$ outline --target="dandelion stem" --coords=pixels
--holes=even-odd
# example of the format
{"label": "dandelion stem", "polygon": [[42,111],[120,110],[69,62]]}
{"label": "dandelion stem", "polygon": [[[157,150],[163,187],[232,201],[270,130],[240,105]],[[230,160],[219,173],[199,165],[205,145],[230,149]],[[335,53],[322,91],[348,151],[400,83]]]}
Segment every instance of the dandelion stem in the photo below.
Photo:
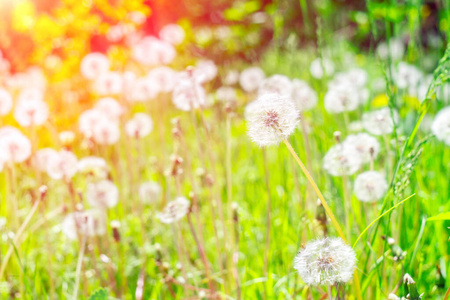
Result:
{"label": "dandelion stem", "polygon": [[78,259],[76,270],[76,277],[74,291],[72,299],[76,300],[77,298],[79,286],[80,279],[81,275],[81,271],[84,255],[85,249],[86,247],[87,237],[84,235],[82,239],[82,243],[80,249]]}
{"label": "dandelion stem", "polygon": [[327,292],[329,300],[333,300],[332,294],[332,290],[330,285],[328,283],[327,288]]}
{"label": "dandelion stem", "polygon": [[[263,276],[267,278],[268,270],[268,261],[270,249],[270,239],[271,217],[271,194],[269,182],[269,174],[267,158],[266,151],[264,147],[263,150],[263,157],[265,173],[265,181],[268,198],[267,199],[267,203],[266,226],[266,235],[265,244],[264,259],[264,263]],[[265,284],[265,300],[267,297],[267,289]]]}
{"label": "dandelion stem", "polygon": [[327,203],[317,185],[305,166],[302,162],[289,142],[285,139],[283,141],[294,158],[302,170],[307,179],[312,186],[323,206],[328,216],[331,220],[339,236],[347,243],[346,237],[341,228],[333,213]]}
{"label": "dandelion stem", "polygon": [[210,290],[214,291],[214,288],[212,284],[210,276],[209,263],[208,259],[207,259],[204,246],[201,244],[197,235],[190,216],[190,213],[188,213],[187,216],[188,223],[195,242],[197,246],[199,253],[205,268],[205,276],[208,280],[208,285]]}

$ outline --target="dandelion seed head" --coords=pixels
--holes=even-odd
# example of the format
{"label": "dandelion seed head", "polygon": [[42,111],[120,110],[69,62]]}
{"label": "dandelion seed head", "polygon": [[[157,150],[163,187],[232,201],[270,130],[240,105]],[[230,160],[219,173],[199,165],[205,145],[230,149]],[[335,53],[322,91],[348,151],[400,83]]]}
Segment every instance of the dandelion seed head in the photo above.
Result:
{"label": "dandelion seed head", "polygon": [[108,72],[110,65],[108,58],[104,55],[100,53],[88,53],[82,60],[80,66],[80,71],[83,77],[90,80],[96,79],[100,75],[104,73]]}
{"label": "dandelion seed head", "polygon": [[310,67],[310,72],[313,77],[317,79],[321,79],[324,75],[324,69],[327,76],[329,76],[333,74],[335,70],[335,68],[334,64],[330,59],[324,58],[322,59],[318,58],[311,62]]}
{"label": "dandelion seed head", "polygon": [[148,77],[138,78],[132,83],[132,87],[130,88],[130,92],[127,98],[128,101],[133,102],[145,102],[154,99],[158,94],[160,92],[157,81],[152,80],[152,78]]}
{"label": "dandelion seed head", "polygon": [[136,113],[131,120],[128,121],[125,125],[125,130],[126,134],[130,137],[137,138],[142,138],[150,134],[153,129],[153,122],[151,118],[151,117],[144,113]]}
{"label": "dandelion seed head", "polygon": [[156,39],[157,38],[147,36],[143,38],[132,46],[132,55],[135,60],[143,65],[148,66],[165,65],[171,63],[176,56],[176,50],[170,43]]}
{"label": "dandelion seed head", "polygon": [[47,163],[47,174],[53,179],[63,179],[67,180],[72,178],[76,174],[77,170],[77,165],[78,161],[76,156],[71,152],[66,150],[62,150],[58,152],[57,151],[56,155],[51,157]]}
{"label": "dandelion seed head", "polygon": [[98,100],[94,107],[94,109],[98,109],[100,111],[108,117],[112,119],[118,120],[123,113],[124,113],[124,109],[120,103],[115,99],[111,97],[105,97]]}
{"label": "dandelion seed head", "polygon": [[17,122],[24,127],[37,126],[44,124],[48,118],[49,114],[49,109],[47,103],[39,100],[27,101],[22,100],[18,102],[14,111],[14,117]]}
{"label": "dandelion seed head", "polygon": [[153,69],[148,73],[147,77],[150,82],[155,84],[157,88],[154,88],[161,92],[168,93],[166,92],[171,92],[175,86],[176,82],[175,77],[176,79],[177,73],[177,72],[170,68],[165,66],[161,66]]}
{"label": "dandelion seed head", "polygon": [[30,140],[23,134],[17,129],[13,127],[8,126],[0,129],[0,146],[3,150],[2,153],[4,163],[7,162],[19,163],[23,162],[28,159],[31,155],[32,148]]}
{"label": "dandelion seed head", "polygon": [[405,52],[405,47],[401,39],[399,38],[392,38],[387,42],[381,42],[376,49],[377,53],[380,57],[381,58],[386,60],[390,57],[394,61],[398,60],[402,58]]}
{"label": "dandelion seed head", "polygon": [[298,272],[303,281],[307,284],[312,286],[323,285],[333,285],[337,283],[345,283],[351,280],[356,266],[356,255],[353,249],[349,246],[345,244],[341,238],[321,238],[308,243],[298,253],[294,260],[294,267]]}
{"label": "dandelion seed head", "polygon": [[292,99],[295,105],[300,112],[309,110],[313,108],[317,105],[318,98],[317,97],[317,93],[304,81],[297,79],[293,79],[292,84]]}
{"label": "dandelion seed head", "polygon": [[159,33],[159,35],[160,39],[164,41],[173,45],[178,45],[182,43],[184,41],[185,37],[185,33],[184,29],[180,26],[176,24],[168,24],[163,27]]}
{"label": "dandelion seed head", "polygon": [[391,116],[391,112],[389,108],[386,107],[381,109],[370,112],[364,113],[362,119],[363,125],[365,130],[374,135],[380,135],[389,134],[393,132],[394,126],[394,121],[395,119],[396,123],[398,119],[398,113],[394,110],[394,119]]}
{"label": "dandelion seed head", "polygon": [[357,134],[349,135],[343,142],[347,144],[354,147],[360,155],[363,163],[369,162],[377,157],[380,150],[380,144],[376,138],[366,133],[359,133]]}
{"label": "dandelion seed head", "polygon": [[450,106],[439,111],[438,113],[435,117],[432,123],[431,128],[432,133],[436,136],[437,139],[445,143],[445,144],[450,146]]}
{"label": "dandelion seed head", "polygon": [[103,145],[112,145],[118,142],[120,135],[120,130],[117,122],[109,120],[106,118],[102,118],[96,123],[92,133],[93,140],[98,144]]}
{"label": "dandelion seed head", "polygon": [[108,171],[108,166],[106,162],[103,158],[94,156],[89,156],[83,158],[78,161],[77,165],[77,169],[79,173],[84,174],[94,175],[97,178],[104,179],[107,177]]}
{"label": "dandelion seed head", "polygon": [[172,96],[172,100],[175,106],[179,109],[184,111],[188,111],[199,108],[205,106],[206,102],[206,94],[204,88],[197,82],[193,79],[188,78],[188,79],[182,78],[174,89]]}
{"label": "dandelion seed head", "polygon": [[203,83],[208,82],[212,80],[217,76],[218,70],[216,65],[213,61],[209,60],[202,60],[198,61],[193,71],[193,75],[196,80],[200,83]]}
{"label": "dandelion seed head", "polygon": [[169,224],[173,223],[181,219],[185,216],[186,216],[189,211],[190,205],[190,201],[184,197],[177,197],[176,199],[168,203],[161,213],[160,212],[157,216],[160,220],[162,223]]}
{"label": "dandelion seed head", "polygon": [[284,139],[288,138],[296,129],[299,119],[299,113],[291,99],[287,97],[283,97],[278,94],[266,94],[259,97],[253,105],[252,103],[251,112],[246,113],[249,115],[247,120],[248,134],[251,140],[260,146],[266,146],[279,144]]}
{"label": "dandelion seed head", "polygon": [[415,66],[402,62],[400,62],[395,73],[394,74],[394,79],[396,83],[399,88],[404,88],[417,87],[422,79],[423,79],[423,73]]}
{"label": "dandelion seed head", "polygon": [[226,85],[234,85],[238,83],[239,81],[240,74],[239,71],[235,70],[228,70],[223,79],[223,83]]}
{"label": "dandelion seed head", "polygon": [[263,79],[258,89],[258,95],[263,95],[273,93],[279,94],[281,96],[291,97],[292,93],[293,86],[291,80],[286,76],[277,74],[270,77]]}
{"label": "dandelion seed head", "polygon": [[337,86],[329,89],[325,95],[324,100],[325,109],[330,113],[336,114],[355,110],[359,105],[360,101],[359,94],[352,89],[348,88],[345,84],[341,86]]}
{"label": "dandelion seed head", "polygon": [[257,67],[251,67],[242,71],[240,75],[239,80],[240,85],[244,91],[248,92],[252,92],[256,91],[265,77],[265,73],[264,72],[261,68]]}
{"label": "dandelion seed head", "polygon": [[46,172],[48,167],[48,165],[51,159],[55,158],[58,154],[59,153],[55,150],[51,148],[44,148],[37,150],[33,157],[32,161],[34,166],[38,171],[42,172]]}
{"label": "dandelion seed head", "polygon": [[86,199],[91,206],[102,209],[111,208],[117,205],[119,198],[119,192],[117,187],[112,181],[108,180],[99,180],[101,181],[87,184]]}
{"label": "dandelion seed head", "polygon": [[63,233],[71,240],[77,240],[78,234],[89,237],[96,236],[104,235],[106,232],[106,217],[105,212],[97,209],[92,209],[90,210],[82,211],[70,213],[66,216],[61,225]]}
{"label": "dandelion seed head", "polygon": [[362,159],[360,155],[354,146],[344,143],[340,143],[330,148],[324,157],[323,162],[323,167],[329,174],[333,176],[337,176],[350,175],[355,173],[360,167],[362,163]]}
{"label": "dandelion seed head", "polygon": [[100,122],[107,117],[99,110],[97,109],[89,109],[80,114],[78,121],[79,131],[87,138],[92,138],[93,134],[93,130],[99,122]]}
{"label": "dandelion seed head", "polygon": [[151,181],[147,181],[140,184],[138,193],[141,201],[142,202],[147,204],[156,202],[160,197],[162,192],[162,188],[161,187],[157,182]]}
{"label": "dandelion seed head", "polygon": [[96,78],[93,86],[96,93],[103,96],[112,95],[116,95],[122,93],[123,89],[123,79],[122,75],[118,72],[108,71],[109,72],[102,73]]}
{"label": "dandelion seed head", "polygon": [[368,171],[358,175],[355,180],[354,187],[354,191],[356,196],[358,200],[365,202],[373,202],[377,201],[382,198],[385,194],[388,188],[388,184],[386,180],[384,175],[379,172],[375,171]]}

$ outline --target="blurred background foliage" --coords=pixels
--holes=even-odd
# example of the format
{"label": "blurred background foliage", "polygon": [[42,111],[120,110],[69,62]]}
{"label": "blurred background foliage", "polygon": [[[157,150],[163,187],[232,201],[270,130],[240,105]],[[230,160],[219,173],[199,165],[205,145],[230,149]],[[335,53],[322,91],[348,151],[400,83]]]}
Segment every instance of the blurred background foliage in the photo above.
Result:
{"label": "blurred background foliage", "polygon": [[444,41],[450,30],[448,0],[395,0],[391,1],[327,0],[255,0],[241,1],[220,0],[216,1],[204,0],[37,0],[0,0],[0,49],[10,64],[11,72],[22,71],[30,65],[44,64],[44,68],[57,80],[68,78],[77,70],[80,59],[88,52],[105,52],[118,64],[126,62],[129,56],[126,45],[127,41],[122,39],[112,42],[107,37],[108,31],[119,23],[135,34],[157,35],[162,26],[169,23],[179,23],[187,31],[187,38],[181,49],[190,55],[207,57],[225,65],[242,61],[258,62],[269,51],[292,51],[299,48],[310,48],[316,51],[320,43],[329,43],[339,38],[360,51],[372,51],[384,37],[399,36],[408,42],[408,60],[415,61],[421,56],[421,51],[437,50],[436,57],[442,55]]}

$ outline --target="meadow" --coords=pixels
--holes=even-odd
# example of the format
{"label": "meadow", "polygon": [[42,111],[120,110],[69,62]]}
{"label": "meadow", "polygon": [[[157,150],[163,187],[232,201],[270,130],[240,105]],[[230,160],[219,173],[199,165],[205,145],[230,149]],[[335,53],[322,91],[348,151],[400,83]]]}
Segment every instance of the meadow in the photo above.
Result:
{"label": "meadow", "polygon": [[[271,2],[265,6],[259,1],[231,1],[223,12],[227,25],[198,25],[185,19],[161,25],[152,35],[143,29],[158,11],[143,1],[58,1],[58,5],[42,13],[32,1],[24,0],[8,6],[12,11],[4,40],[21,41],[26,37],[33,41],[32,51],[19,43],[0,44],[0,142],[0,299],[324,299],[389,300],[450,299],[450,182],[450,47],[448,43],[450,15],[447,1],[366,2],[362,9],[348,12],[346,6],[330,1]],[[432,2],[437,4],[436,32],[424,32]],[[291,10],[301,12],[304,33],[289,23]],[[93,36],[105,38],[100,47],[92,43]]]}

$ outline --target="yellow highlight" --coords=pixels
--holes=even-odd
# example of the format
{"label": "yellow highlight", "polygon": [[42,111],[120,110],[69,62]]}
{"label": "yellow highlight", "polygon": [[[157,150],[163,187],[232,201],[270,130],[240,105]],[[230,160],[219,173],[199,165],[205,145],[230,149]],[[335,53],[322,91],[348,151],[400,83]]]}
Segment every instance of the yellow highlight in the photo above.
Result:
{"label": "yellow highlight", "polygon": [[417,110],[420,108],[421,104],[418,98],[414,96],[413,96],[408,95],[403,98],[405,103],[411,108]]}
{"label": "yellow highlight", "polygon": [[386,94],[381,94],[377,96],[372,100],[372,106],[376,108],[387,106],[389,100]]}
{"label": "yellow highlight", "polygon": [[16,31],[21,32],[25,32],[29,29],[33,27],[34,23],[35,13],[35,7],[33,2],[29,1],[21,1],[15,5],[13,10],[12,17],[12,28]]}

